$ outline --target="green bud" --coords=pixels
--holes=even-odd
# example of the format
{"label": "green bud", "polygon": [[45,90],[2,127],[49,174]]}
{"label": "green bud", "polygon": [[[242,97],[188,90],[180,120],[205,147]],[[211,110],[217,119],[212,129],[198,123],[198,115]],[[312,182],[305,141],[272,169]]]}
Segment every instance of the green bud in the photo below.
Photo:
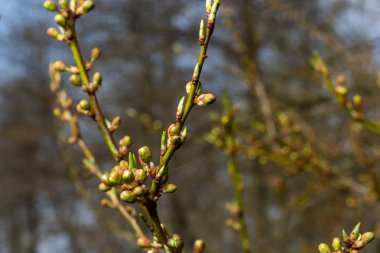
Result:
{"label": "green bud", "polygon": [[91,11],[95,8],[95,4],[90,0],[86,0],[88,1],[84,1],[77,10],[76,13],[78,15],[82,15],[90,12]]}
{"label": "green bud", "polygon": [[176,135],[174,136],[170,136],[169,138],[169,142],[174,145],[176,145],[180,143],[181,141],[181,137]]}
{"label": "green bud", "polygon": [[119,162],[119,166],[121,167],[128,168],[129,166],[128,162],[124,160],[122,160]]}
{"label": "green bud", "polygon": [[198,106],[202,106],[209,105],[215,102],[216,100],[216,96],[214,94],[208,93],[206,94],[202,94],[196,97],[194,101]]}
{"label": "green bud", "polygon": [[189,96],[190,94],[190,92],[193,86],[195,86],[195,83],[194,85],[192,81],[191,81],[187,83],[186,86],[186,92]]}
{"label": "green bud", "polygon": [[171,124],[168,129],[167,132],[169,136],[178,136],[180,133],[180,128],[175,124]]}
{"label": "green bud", "polygon": [[351,233],[350,235],[350,239],[355,240],[357,239],[359,235],[359,232],[361,224],[360,221],[354,228]]}
{"label": "green bud", "polygon": [[138,155],[141,162],[142,160],[142,163],[149,163],[152,159],[152,153],[149,147],[145,146],[141,147],[138,151]]}
{"label": "green bud", "polygon": [[106,192],[107,191],[111,189],[111,187],[102,182],[98,185],[100,186],[98,187],[100,191]]}
{"label": "green bud", "polygon": [[344,241],[346,242],[348,238],[348,236],[345,230],[343,228],[342,232],[342,236]]}
{"label": "green bud", "polygon": [[202,95],[201,94],[202,88],[202,84],[199,80],[196,92],[196,96]]}
{"label": "green bud", "polygon": [[180,134],[180,138],[183,143],[186,139],[187,135],[187,126],[184,126]]}
{"label": "green bud", "polygon": [[149,253],[159,253],[159,251],[157,249],[153,248],[150,249],[146,252]]}
{"label": "green bud", "polygon": [[129,136],[128,135],[124,136],[119,142],[119,145],[122,146],[126,147],[130,147],[132,143],[132,138]]}
{"label": "green bud", "polygon": [[354,249],[359,250],[364,248],[365,246],[364,242],[362,241],[355,241],[353,246],[351,247]]}
{"label": "green bud", "polygon": [[112,127],[116,129],[117,128],[120,126],[121,122],[121,117],[119,116],[117,116],[113,118],[111,124]]}
{"label": "green bud", "polygon": [[45,1],[44,4],[44,8],[49,11],[54,12],[58,10],[56,4],[52,1]]}
{"label": "green bud", "polygon": [[176,120],[179,121],[180,121],[184,112],[184,106],[185,96],[183,96],[180,101],[177,108],[176,116]]}
{"label": "green bud", "polygon": [[64,9],[66,9],[69,5],[68,0],[58,0],[58,4]]}
{"label": "green bud", "polygon": [[110,181],[109,183],[109,178],[110,174],[107,172],[101,176],[101,182],[107,185],[111,185]]}
{"label": "green bud", "polygon": [[341,243],[340,239],[337,237],[335,237],[334,239],[333,237],[332,246],[334,250],[335,251],[336,251],[340,250],[342,246]]}
{"label": "green bud", "polygon": [[205,248],[205,242],[202,240],[199,239],[195,241],[194,246],[194,250],[197,252],[203,252]]}
{"label": "green bud", "polygon": [[58,38],[59,34],[60,34],[57,29],[56,29],[52,27],[50,27],[49,29],[48,27],[47,33],[50,37],[54,38]]}
{"label": "green bud", "polygon": [[74,74],[70,76],[69,80],[74,86],[79,87],[81,86],[81,80],[79,76],[80,75]]}
{"label": "green bud", "polygon": [[330,253],[331,251],[328,245],[324,243],[320,243],[322,244],[319,244],[318,248],[320,252],[321,253]]}
{"label": "green bud", "polygon": [[214,0],[206,0],[206,12],[208,15],[211,11],[212,7],[212,1]]}
{"label": "green bud", "polygon": [[129,169],[134,170],[137,168],[137,163],[135,155],[133,153],[129,152],[128,156],[129,164]]}
{"label": "green bud", "polygon": [[198,63],[197,63],[194,69],[193,75],[192,79],[194,80],[198,80],[200,72],[200,67]]}
{"label": "green bud", "polygon": [[165,131],[163,131],[161,139],[161,155],[164,155],[167,149],[167,132]]}
{"label": "green bud", "polygon": [[82,100],[79,102],[79,106],[82,110],[86,111],[90,110],[91,106],[89,102],[86,100]]}
{"label": "green bud", "polygon": [[167,184],[169,185],[165,185],[162,189],[163,192],[166,193],[173,193],[177,190],[177,186],[174,184]]}
{"label": "green bud", "polygon": [[95,72],[93,76],[93,82],[95,85],[99,85],[99,87],[102,83],[102,74],[99,72]]}
{"label": "green bud", "polygon": [[134,203],[136,201],[136,197],[132,191],[125,190],[120,193],[120,199],[125,202],[130,203]]}
{"label": "green bud", "polygon": [[374,240],[375,237],[373,232],[367,232],[363,234],[361,238],[361,242],[362,240],[364,244],[367,244]]}
{"label": "green bud", "polygon": [[123,172],[120,166],[115,166],[112,170],[109,176],[109,182],[113,185],[118,185],[122,183],[122,176]]}
{"label": "green bud", "polygon": [[135,177],[136,179],[139,183],[143,183],[147,180],[148,176],[147,172],[145,170],[141,169],[136,169],[134,172]]}
{"label": "green bud", "polygon": [[58,71],[62,72],[66,70],[66,66],[64,62],[62,61],[56,61],[54,64],[54,68],[57,72]]}
{"label": "green bud", "polygon": [[183,240],[181,236],[177,234],[173,234],[172,237],[169,238],[167,242],[167,244],[170,248],[174,249],[179,252],[181,252],[182,248],[183,248],[184,244]]}
{"label": "green bud", "polygon": [[204,43],[206,34],[205,29],[204,20],[202,19],[200,23],[199,34],[199,41],[200,45],[203,45]]}
{"label": "green bud", "polygon": [[143,248],[147,248],[151,246],[151,243],[149,239],[145,237],[140,237],[137,239],[137,243],[138,247]]}
{"label": "green bud", "polygon": [[62,14],[59,14],[55,15],[54,19],[57,24],[62,27],[65,27],[67,24],[67,22],[65,18]]}
{"label": "green bud", "polygon": [[353,102],[356,107],[360,107],[362,105],[363,101],[362,96],[361,96],[357,94],[357,96],[356,94],[353,98]]}
{"label": "green bud", "polygon": [[91,59],[96,60],[94,59],[98,59],[101,55],[101,49],[97,47],[96,47],[92,49],[91,52]]}
{"label": "green bud", "polygon": [[133,194],[134,192],[135,196],[140,197],[144,196],[145,192],[144,188],[142,186],[138,186],[133,189]]}
{"label": "green bud", "polygon": [[122,176],[122,180],[123,178],[124,183],[129,184],[133,182],[135,180],[134,173],[128,169],[126,170],[124,170]]}

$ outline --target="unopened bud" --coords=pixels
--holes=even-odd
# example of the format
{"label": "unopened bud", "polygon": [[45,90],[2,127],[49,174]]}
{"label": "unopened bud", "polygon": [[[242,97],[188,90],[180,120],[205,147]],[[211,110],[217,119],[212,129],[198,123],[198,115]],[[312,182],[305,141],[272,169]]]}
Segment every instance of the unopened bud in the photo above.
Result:
{"label": "unopened bud", "polygon": [[56,61],[54,64],[54,68],[56,71],[60,71],[61,72],[66,70],[66,66],[64,62],[62,61]]}
{"label": "unopened bud", "polygon": [[343,75],[339,75],[336,80],[337,84],[337,85],[344,86],[346,81],[345,82],[345,77]]}
{"label": "unopened bud", "polygon": [[374,240],[375,237],[373,232],[367,232],[363,234],[361,238],[361,241],[363,241],[363,243],[367,244]]}
{"label": "unopened bud", "polygon": [[361,106],[363,101],[362,96],[357,94],[357,96],[356,94],[353,98],[353,102],[356,107],[360,107]]}
{"label": "unopened bud", "polygon": [[167,132],[165,131],[163,131],[161,139],[161,155],[164,155],[167,149]]}
{"label": "unopened bud", "polygon": [[86,100],[82,100],[79,102],[79,106],[82,110],[86,111],[90,110],[91,106],[89,102]]}
{"label": "unopened bud", "polygon": [[343,86],[336,86],[335,91],[337,94],[343,96],[347,94],[347,89]]}
{"label": "unopened bud", "polygon": [[338,237],[334,237],[336,238],[333,238],[332,245],[334,251],[336,251],[340,250],[342,246],[341,243],[340,239]]}
{"label": "unopened bud", "polygon": [[127,169],[128,170],[124,170],[122,176],[122,180],[123,178],[124,183],[129,184],[133,182],[135,178],[134,175],[134,174],[131,170]]}
{"label": "unopened bud", "polygon": [[53,12],[57,11],[57,7],[55,3],[52,1],[45,1],[44,4],[44,8],[49,11]]}
{"label": "unopened bud", "polygon": [[181,236],[177,234],[173,234],[172,237],[169,238],[167,243],[170,248],[174,249],[179,252],[181,252],[182,248],[183,248],[184,244],[183,240]]}
{"label": "unopened bud", "polygon": [[96,47],[92,49],[91,52],[91,59],[95,60],[99,58],[101,55],[101,49],[97,47]]}
{"label": "unopened bud", "polygon": [[359,235],[359,232],[361,224],[360,221],[354,228],[350,234],[350,238],[351,240],[355,240],[357,239]]}
{"label": "unopened bud", "polygon": [[101,182],[98,187],[100,191],[106,192],[107,191],[111,189],[111,187],[102,182]]}
{"label": "unopened bud", "polygon": [[137,168],[137,163],[135,155],[133,153],[129,152],[128,157],[129,167],[132,171],[133,170]]}
{"label": "unopened bud", "polygon": [[109,181],[109,173],[107,172],[101,176],[101,182],[107,185],[111,185],[111,183]]}
{"label": "unopened bud", "polygon": [[354,245],[351,247],[354,249],[359,250],[365,247],[365,245],[363,241],[355,241]]}
{"label": "unopened bud", "polygon": [[90,12],[91,11],[95,8],[95,4],[90,0],[86,0],[88,1],[84,1],[82,5],[78,8],[76,13],[79,15],[85,14]]}
{"label": "unopened bud", "polygon": [[134,172],[135,178],[139,183],[143,183],[147,180],[148,176],[147,172],[143,169],[136,169]]}
{"label": "unopened bud", "polygon": [[342,236],[345,243],[348,239],[348,236],[345,230],[343,228],[342,232]]}
{"label": "unopened bud", "polygon": [[79,87],[81,86],[81,80],[79,76],[80,75],[74,74],[70,76],[69,80],[74,86]]}
{"label": "unopened bud", "polygon": [[195,89],[195,84],[191,81],[187,83],[186,86],[186,93],[189,95],[192,88],[193,86]]}
{"label": "unopened bud", "polygon": [[182,116],[184,112],[184,106],[185,96],[183,96],[180,101],[178,105],[176,115],[176,119],[177,121],[181,120]]}
{"label": "unopened bud", "polygon": [[128,135],[124,136],[119,142],[120,147],[121,146],[130,147],[132,143],[132,138],[129,136]]}
{"label": "unopened bud", "polygon": [[55,21],[59,26],[64,27],[67,25],[67,22],[65,17],[61,14],[57,14],[54,18]]}
{"label": "unopened bud", "polygon": [[175,124],[171,124],[168,129],[167,132],[169,136],[178,136],[180,133],[180,128]]}
{"label": "unopened bud", "polygon": [[134,203],[136,201],[136,197],[132,191],[127,190],[120,192],[120,199],[125,202],[130,203]]}
{"label": "unopened bud", "polygon": [[204,43],[206,34],[205,29],[204,20],[202,19],[200,23],[199,34],[199,41],[200,45],[203,45]]}
{"label": "unopened bud", "polygon": [[195,241],[194,246],[194,250],[197,252],[203,252],[205,248],[205,242],[202,240],[199,239]]}
{"label": "unopened bud", "polygon": [[143,248],[147,248],[151,246],[151,243],[149,239],[145,237],[140,237],[137,239],[137,243],[138,247]]}
{"label": "unopened bud", "polygon": [[169,185],[165,185],[162,189],[163,192],[166,193],[173,193],[177,190],[177,186],[174,184],[167,184]]}
{"label": "unopened bud", "polygon": [[93,76],[93,81],[95,85],[99,85],[99,87],[102,83],[102,74],[99,72],[95,72]]}
{"label": "unopened bud", "polygon": [[144,196],[145,192],[144,188],[142,186],[138,186],[133,189],[133,194],[134,192],[135,196],[140,197]]}
{"label": "unopened bud", "polygon": [[206,12],[208,15],[211,11],[212,7],[212,0],[206,0]]}
{"label": "unopened bud", "polygon": [[119,116],[117,116],[113,118],[111,124],[112,127],[116,129],[117,128],[120,126],[121,122],[121,117]]}
{"label": "unopened bud", "polygon": [[202,94],[195,98],[194,103],[195,103],[199,106],[202,106],[209,105],[215,102],[216,100],[216,96],[214,94],[208,93],[206,94]]}
{"label": "unopened bud", "polygon": [[187,126],[184,126],[180,134],[180,138],[183,143],[186,139],[187,135]]}
{"label": "unopened bud", "polygon": [[56,28],[50,27],[49,29],[48,27],[47,33],[50,37],[55,38],[57,39],[60,34]]}
{"label": "unopened bud", "polygon": [[149,147],[145,146],[141,147],[138,151],[138,153],[140,161],[141,161],[146,164],[150,162],[152,159],[152,153]]}
{"label": "unopened bud", "polygon": [[321,253],[330,253],[331,251],[328,245],[324,243],[320,243],[322,244],[319,244],[318,248],[320,252]]}
{"label": "unopened bud", "polygon": [[196,82],[199,78],[200,71],[200,67],[198,63],[197,63],[194,69],[192,80],[196,80]]}
{"label": "unopened bud", "polygon": [[123,171],[122,171],[120,166],[115,166],[112,170],[109,176],[109,182],[114,185],[118,185],[122,183],[122,177]]}
{"label": "unopened bud", "polygon": [[66,9],[69,5],[68,0],[58,0],[58,4],[64,9]]}

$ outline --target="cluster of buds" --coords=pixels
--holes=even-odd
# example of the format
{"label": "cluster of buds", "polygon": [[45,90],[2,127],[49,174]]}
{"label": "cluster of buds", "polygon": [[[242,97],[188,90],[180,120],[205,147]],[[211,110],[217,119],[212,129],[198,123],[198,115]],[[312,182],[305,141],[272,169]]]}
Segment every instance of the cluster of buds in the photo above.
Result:
{"label": "cluster of buds", "polygon": [[91,106],[91,105],[87,100],[83,99],[84,100],[79,101],[76,107],[77,111],[80,113],[93,118],[95,115],[95,113]]}
{"label": "cluster of buds", "polygon": [[179,148],[186,139],[187,135],[187,128],[188,127],[184,126],[181,131],[180,128],[179,124],[172,124],[168,127],[167,131],[163,132],[161,142],[161,155],[164,155],[166,151],[169,147],[174,147],[175,149]]}
{"label": "cluster of buds", "polygon": [[359,222],[348,236],[344,229],[342,233],[343,237],[343,245],[341,240],[337,237],[332,240],[332,246],[333,252],[330,248],[326,243],[322,243],[318,246],[320,253],[356,253],[364,248],[368,244],[373,241],[374,237],[374,232],[367,232],[360,234],[360,224]]}
{"label": "cluster of buds", "polygon": [[208,17],[207,23],[207,27],[211,29],[213,29],[213,28],[215,24],[215,20],[217,11],[220,5],[220,0],[206,0],[206,13]]}

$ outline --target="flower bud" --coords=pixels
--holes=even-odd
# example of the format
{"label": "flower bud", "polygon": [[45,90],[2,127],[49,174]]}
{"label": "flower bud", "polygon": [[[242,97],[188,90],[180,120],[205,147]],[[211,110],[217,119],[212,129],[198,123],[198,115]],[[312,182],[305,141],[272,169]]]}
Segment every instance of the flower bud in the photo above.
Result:
{"label": "flower bud", "polygon": [[58,10],[56,4],[52,1],[45,1],[44,4],[44,8],[49,11],[54,12]]}
{"label": "flower bud", "polygon": [[110,174],[107,172],[101,176],[101,182],[107,185],[111,185],[110,181],[109,183],[109,178]]}
{"label": "flower bud", "polygon": [[74,74],[70,76],[69,80],[74,86],[79,87],[81,86],[81,80],[79,76],[80,75]]}
{"label": "flower bud", "polygon": [[64,62],[62,61],[56,61],[54,64],[54,68],[57,72],[58,71],[62,72],[66,70],[66,66]]}
{"label": "flower bud", "polygon": [[194,82],[190,81],[186,84],[186,92],[189,96],[191,90],[193,86],[194,86],[196,85],[192,83]]}
{"label": "flower bud", "polygon": [[333,238],[332,245],[334,251],[336,251],[340,250],[342,246],[341,243],[340,239],[338,237],[334,237],[336,238]]}
{"label": "flower bud", "polygon": [[145,146],[141,147],[138,151],[138,153],[140,161],[141,161],[146,164],[150,162],[152,159],[152,153],[149,147]]}
{"label": "flower bud", "polygon": [[111,189],[111,187],[102,182],[98,185],[100,186],[98,187],[100,191],[106,192],[107,191]]}
{"label": "flower bud", "polygon": [[161,155],[162,157],[165,153],[167,149],[167,132],[165,131],[163,131],[161,139]]}
{"label": "flower bud", "polygon": [[92,49],[91,52],[91,59],[95,60],[99,58],[101,55],[101,49],[97,47],[96,47]]}
{"label": "flower bud", "polygon": [[67,24],[67,22],[65,18],[62,14],[59,14],[55,15],[54,19],[57,24],[62,27],[65,27]]}
{"label": "flower bud", "polygon": [[91,106],[89,102],[86,100],[82,100],[79,102],[79,106],[82,110],[86,111],[90,110]]}
{"label": "flower bud", "polygon": [[95,4],[90,0],[86,0],[88,1],[84,1],[77,10],[76,13],[78,15],[82,15],[90,12],[91,11],[95,8]]}
{"label": "flower bud", "polygon": [[374,240],[374,236],[375,237],[373,232],[367,232],[363,234],[361,238],[361,242],[362,240],[364,244],[367,244]]}
{"label": "flower bud", "polygon": [[125,202],[130,203],[134,203],[136,201],[136,197],[132,191],[127,190],[120,192],[120,199]]}
{"label": "flower bud", "polygon": [[197,81],[199,77],[200,71],[200,67],[198,63],[197,63],[194,69],[193,76],[192,75],[192,80],[196,80]]}
{"label": "flower bud", "polygon": [[202,19],[200,23],[199,34],[199,41],[200,45],[203,45],[204,43],[206,34],[205,29],[204,20]]}
{"label": "flower bud", "polygon": [[199,240],[196,240],[194,244],[194,248],[195,252],[203,252],[205,248],[205,242],[203,240],[197,239]]}
{"label": "flower bud", "polygon": [[195,103],[199,106],[203,106],[211,104],[215,102],[216,100],[216,96],[214,94],[208,93],[206,94],[202,94],[195,98],[194,103]]}
{"label": "flower bud", "polygon": [[148,176],[147,172],[145,170],[141,169],[136,169],[134,172],[135,179],[140,183],[144,183],[147,180]]}
{"label": "flower bud", "polygon": [[350,239],[352,240],[356,240],[357,239],[359,235],[359,232],[361,224],[360,221],[354,228],[351,233],[350,235]]}
{"label": "flower bud", "polygon": [[64,9],[66,9],[69,5],[68,0],[58,0],[58,4]]}
{"label": "flower bud", "polygon": [[137,168],[137,162],[134,154],[130,152],[129,153],[128,155],[129,169],[134,170]]}
{"label": "flower bud", "polygon": [[181,143],[182,141],[183,143],[186,139],[187,135],[187,126],[184,126],[180,134]]}
{"label": "flower bud", "polygon": [[121,122],[121,117],[119,116],[117,116],[113,118],[111,124],[111,125],[113,129],[116,129],[120,126]]}
{"label": "flower bud", "polygon": [[128,184],[132,183],[135,179],[134,174],[131,170],[127,169],[128,170],[124,170],[122,176],[122,180],[123,178],[124,183]]}
{"label": "flower bud", "polygon": [[354,249],[359,250],[363,248],[364,248],[365,245],[363,241],[355,241],[354,245],[351,247]]}
{"label": "flower bud", "polygon": [[165,185],[162,189],[163,192],[166,193],[173,193],[177,190],[177,186],[174,184],[167,184],[169,185]]}
{"label": "flower bud", "polygon": [[137,239],[137,243],[138,247],[143,248],[147,248],[151,246],[151,243],[149,239],[145,237],[140,237]]}
{"label": "flower bud", "polygon": [[60,34],[56,28],[50,27],[49,29],[48,27],[47,33],[50,37],[55,38],[57,39]]}
{"label": "flower bud", "polygon": [[319,244],[318,248],[320,252],[321,253],[330,253],[331,251],[328,245],[324,243],[320,243],[322,244]]}
{"label": "flower bud", "polygon": [[144,188],[142,186],[138,186],[133,189],[133,194],[134,192],[135,196],[140,197],[144,196],[145,192]]}
{"label": "flower bud", "polygon": [[99,72],[95,72],[93,76],[93,82],[95,85],[99,85],[99,87],[102,83],[102,74]]}
{"label": "flower bud", "polygon": [[119,142],[120,147],[121,146],[130,147],[132,143],[132,138],[129,136],[128,135],[124,136]]}
{"label": "flower bud", "polygon": [[180,128],[175,124],[171,124],[168,129],[167,132],[169,136],[178,136],[180,133]]}
{"label": "flower bud", "polygon": [[180,101],[177,108],[176,116],[176,120],[179,121],[180,121],[184,112],[184,106],[185,96],[183,96]]}
{"label": "flower bud", "polygon": [[176,145],[180,143],[181,141],[181,137],[176,135],[177,136],[170,136],[169,138],[169,142],[174,145]]}
{"label": "flower bud", "polygon": [[110,183],[110,184],[114,185],[118,185],[122,183],[122,177],[123,171],[122,171],[120,166],[115,166],[112,170],[110,174],[108,179]]}
{"label": "flower bud", "polygon": [[208,15],[211,11],[212,7],[212,0],[206,0],[206,12]]}
{"label": "flower bud", "polygon": [[183,248],[184,244],[183,240],[181,236],[177,234],[173,234],[172,237],[169,238],[167,242],[167,244],[170,248],[174,249],[179,252],[181,252],[182,248]]}
{"label": "flower bud", "polygon": [[342,232],[342,236],[345,243],[348,239],[348,236],[345,230],[343,228]]}

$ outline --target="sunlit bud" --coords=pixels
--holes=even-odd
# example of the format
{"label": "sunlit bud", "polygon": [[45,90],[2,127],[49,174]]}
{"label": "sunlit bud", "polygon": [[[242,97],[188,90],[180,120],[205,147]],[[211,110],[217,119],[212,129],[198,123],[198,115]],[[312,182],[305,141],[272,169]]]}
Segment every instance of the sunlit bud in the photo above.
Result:
{"label": "sunlit bud", "polygon": [[322,244],[319,244],[318,248],[320,252],[321,253],[330,253],[331,251],[328,245],[324,243],[320,243]]}
{"label": "sunlit bud", "polygon": [[163,131],[161,139],[161,155],[164,155],[165,151],[166,153],[167,147],[167,132],[165,131]]}
{"label": "sunlit bud", "polygon": [[132,153],[130,151],[128,155],[129,169],[133,170],[137,168],[137,163],[135,155]]}
{"label": "sunlit bud", "polygon": [[180,143],[181,141],[181,137],[177,135],[173,135],[175,136],[170,136],[169,138],[169,142],[174,145],[176,145]]}
{"label": "sunlit bud", "polygon": [[195,84],[191,81],[187,83],[186,86],[186,93],[189,95],[192,88],[193,86],[195,89]]}
{"label": "sunlit bud", "polygon": [[74,74],[70,76],[69,79],[69,80],[74,86],[79,87],[81,86],[81,80],[79,76],[80,75]]}
{"label": "sunlit bud", "polygon": [[212,0],[206,0],[206,12],[208,15],[211,11],[212,7]]}
{"label": "sunlit bud", "polygon": [[359,232],[361,224],[360,221],[354,228],[350,234],[350,239],[355,240],[357,239],[359,235]]}
{"label": "sunlit bud", "polygon": [[98,187],[100,191],[106,192],[107,191],[111,189],[111,187],[107,185],[102,182],[101,182]]}
{"label": "sunlit bud", "polygon": [[198,80],[200,72],[200,67],[198,63],[197,63],[194,69],[192,80]]}
{"label": "sunlit bud", "polygon": [[198,106],[202,106],[209,105],[215,102],[216,100],[216,96],[214,94],[208,93],[206,94],[202,94],[195,98],[194,101]]}
{"label": "sunlit bud", "polygon": [[342,232],[342,236],[344,241],[345,241],[345,243],[348,238],[348,236],[345,230],[343,228]]}
{"label": "sunlit bud", "polygon": [[52,1],[45,1],[44,4],[44,8],[49,11],[53,12],[57,11],[57,7],[55,3]]}
{"label": "sunlit bud", "polygon": [[363,241],[355,241],[354,245],[351,247],[354,249],[360,250],[360,249],[364,248],[365,245]]}
{"label": "sunlit bud", "polygon": [[333,237],[332,246],[334,250],[334,251],[338,251],[342,247],[340,239],[337,237],[335,237],[334,239]]}
{"label": "sunlit bud", "polygon": [[91,11],[95,8],[95,4],[90,0],[86,0],[88,1],[84,1],[81,6],[77,9],[76,14],[79,15],[85,14]]}
{"label": "sunlit bud", "polygon": [[94,84],[99,85],[101,85],[102,81],[102,74],[99,72],[95,72],[93,76],[93,80]]}
{"label": "sunlit bud", "polygon": [[205,242],[202,240],[199,239],[195,241],[194,245],[194,249],[195,251],[200,253],[204,251],[205,247]]}
{"label": "sunlit bud", "polygon": [[112,170],[109,176],[109,182],[114,185],[118,185],[122,183],[122,176],[123,172],[120,167],[121,166],[115,166]]}
{"label": "sunlit bud", "polygon": [[59,72],[65,71],[66,67],[65,63],[62,61],[56,61],[54,64],[54,69],[57,71],[61,71]]}
{"label": "sunlit bud", "polygon": [[173,193],[177,190],[177,186],[174,184],[167,184],[169,185],[165,185],[162,189],[163,192],[166,193]]}
{"label": "sunlit bud", "polygon": [[138,155],[140,160],[141,161],[146,164],[147,163],[149,163],[152,159],[152,153],[149,147],[145,146],[141,147],[138,151]]}
{"label": "sunlit bud", "polygon": [[133,194],[134,192],[135,196],[140,197],[144,196],[145,192],[144,188],[142,186],[138,186],[133,189]]}
{"label": "sunlit bud", "polygon": [[128,170],[124,170],[122,176],[122,180],[123,178],[124,183],[128,184],[133,182],[135,178],[134,175],[134,174],[131,170],[127,169]]}
{"label": "sunlit bud", "polygon": [[175,124],[171,124],[168,129],[167,131],[169,136],[178,136],[180,133],[180,128]]}
{"label": "sunlit bud", "polygon": [[57,117],[61,117],[62,115],[62,113],[60,109],[58,108],[54,108],[53,111],[53,115]]}
{"label": "sunlit bud", "polygon": [[109,183],[109,178],[110,174],[107,172],[101,176],[101,182],[107,185],[111,185],[110,181]]}
{"label": "sunlit bud", "polygon": [[353,98],[353,102],[356,107],[360,107],[362,104],[363,100],[361,95],[355,95]]}
{"label": "sunlit bud", "polygon": [[117,116],[113,118],[111,124],[112,127],[116,129],[117,128],[120,126],[121,122],[121,117],[119,116]]}
{"label": "sunlit bud", "polygon": [[137,239],[137,243],[138,247],[143,248],[147,248],[151,246],[151,243],[149,239],[145,237],[140,237]]}
{"label": "sunlit bud", "polygon": [[336,86],[335,91],[337,94],[343,96],[347,94],[347,89],[343,86]]}
{"label": "sunlit bud", "polygon": [[129,136],[128,135],[124,136],[119,142],[120,147],[121,146],[130,147],[132,143],[132,138]]}
{"label": "sunlit bud", "polygon": [[129,166],[128,162],[124,160],[122,160],[119,162],[119,166],[124,168],[128,168]]}
{"label": "sunlit bud", "polygon": [[65,18],[62,14],[59,14],[55,15],[54,19],[57,24],[62,27],[65,27],[67,23],[66,19]]}
{"label": "sunlit bud", "polygon": [[180,101],[178,105],[176,115],[176,119],[177,121],[181,120],[182,116],[184,112],[184,106],[185,96],[183,96]]}
{"label": "sunlit bud", "polygon": [[203,45],[204,43],[206,34],[205,33],[205,29],[204,20],[202,19],[200,23],[199,36],[199,41],[200,45]]}
{"label": "sunlit bud", "polygon": [[58,0],[58,4],[64,9],[66,9],[69,5],[68,0]]}
{"label": "sunlit bud", "polygon": [[132,191],[125,190],[120,193],[120,199],[125,202],[130,203],[134,203],[136,201],[136,197]]}
{"label": "sunlit bud", "polygon": [[134,172],[135,178],[139,183],[143,183],[147,180],[148,176],[147,172],[145,170],[141,169],[136,169]]}
{"label": "sunlit bud", "polygon": [[96,47],[92,49],[91,52],[91,59],[96,60],[94,59],[98,59],[101,55],[101,49],[97,47]]}
{"label": "sunlit bud", "polygon": [[363,241],[363,243],[367,244],[374,240],[374,236],[375,237],[373,232],[367,232],[363,234],[361,238],[361,241]]}
{"label": "sunlit bud", "polygon": [[174,249],[179,252],[181,252],[182,248],[183,248],[184,244],[183,240],[181,236],[177,234],[174,234],[168,239],[167,243],[170,248]]}
{"label": "sunlit bud", "polygon": [[91,106],[89,102],[86,100],[82,100],[79,102],[79,106],[82,110],[86,111],[90,110]]}
{"label": "sunlit bud", "polygon": [[58,38],[58,37],[60,34],[56,28],[50,27],[49,29],[48,27],[47,33],[50,37],[57,38]]}

